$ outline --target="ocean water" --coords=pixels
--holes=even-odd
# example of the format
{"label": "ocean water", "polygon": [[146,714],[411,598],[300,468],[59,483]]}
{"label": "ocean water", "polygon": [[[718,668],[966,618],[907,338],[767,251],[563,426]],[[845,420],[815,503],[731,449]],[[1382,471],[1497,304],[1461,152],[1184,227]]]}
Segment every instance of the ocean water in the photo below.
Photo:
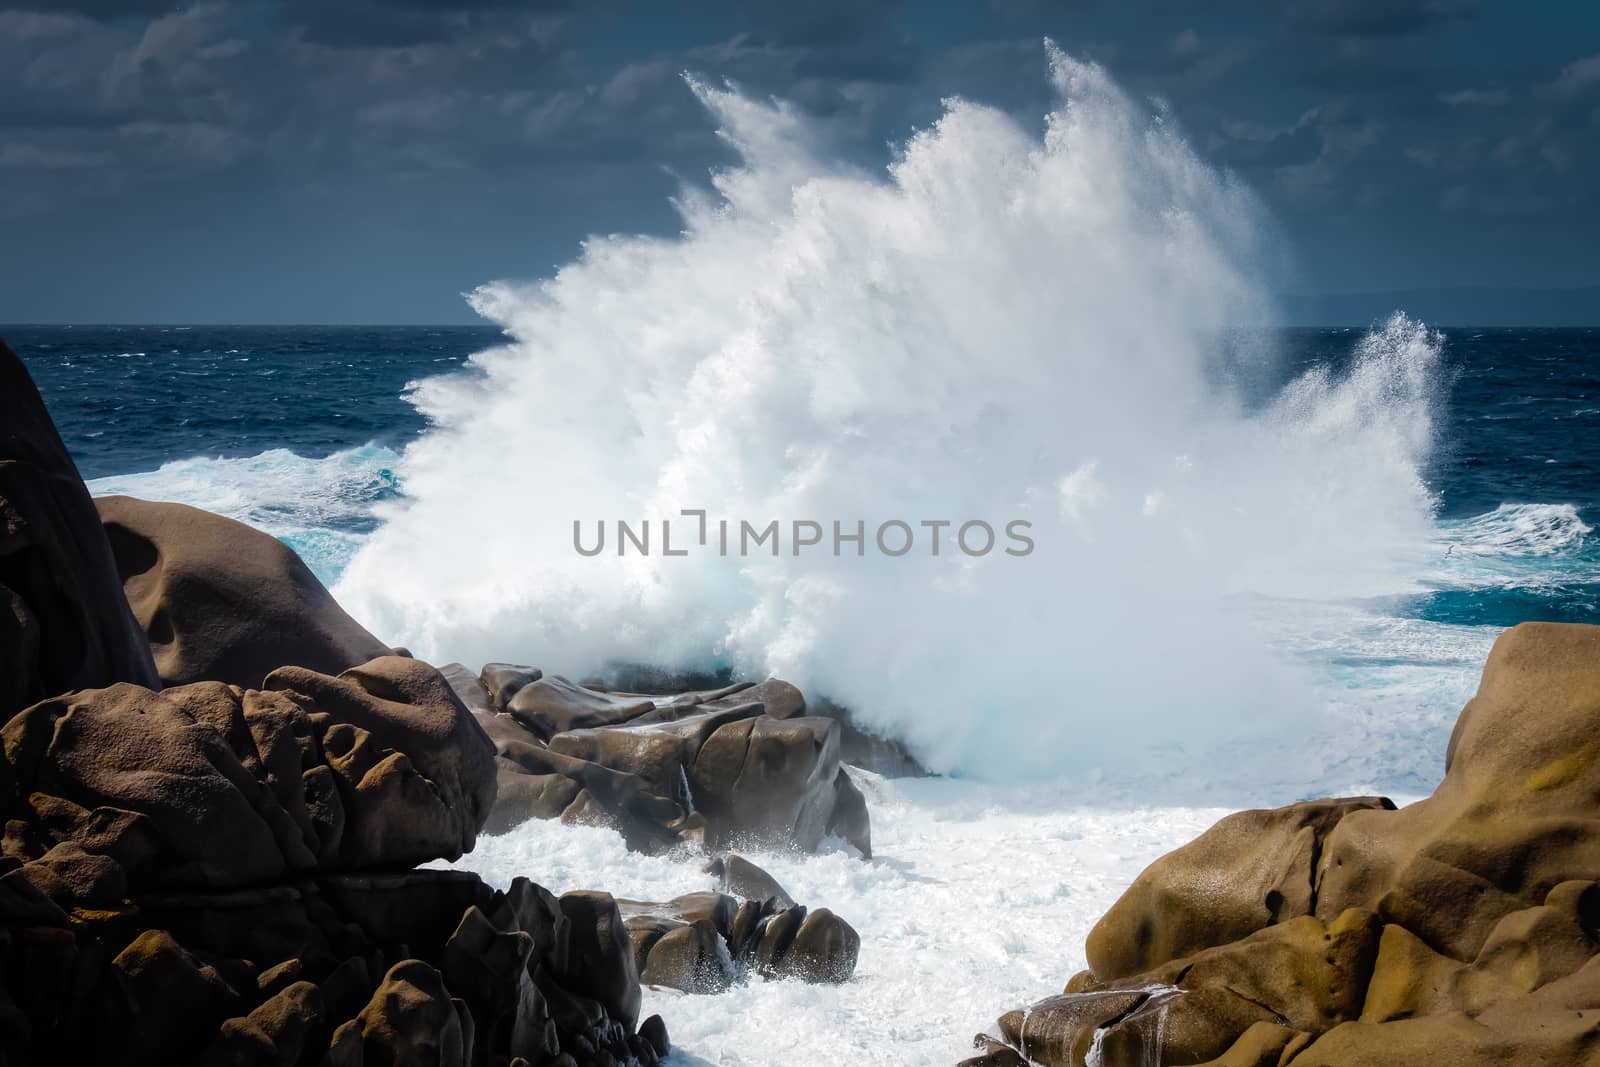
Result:
{"label": "ocean water", "polygon": [[[1054,992],[1081,965],[1084,933],[1140,869],[1232,808],[1375,790],[1405,801],[1432,790],[1453,722],[1497,633],[1522,620],[1599,621],[1600,330],[1483,330],[1394,319],[1336,329],[1241,327],[1270,317],[1271,228],[1252,196],[1189,152],[1180,135],[1091,66],[1050,54],[1061,103],[1039,130],[958,100],[879,176],[834,165],[785,106],[695,86],[743,163],[682,196],[679,238],[599,238],[549,280],[487,286],[472,297],[483,328],[8,327],[93,491],[183,501],[241,518],[289,542],[374,632],[436,661],[510,659],[579,677],[613,657],[783,674],[908,742],[942,777],[896,782],[863,775],[875,823],[873,861],[834,841],[819,856],[757,855],[803,903],[835,909],[864,937],[858,976],[841,988],[758,981],[720,998],[648,992],[678,1042],[675,1064],[951,1063],[1000,1012]],[[1038,550],[1025,558],[939,554],[579,557],[571,523],[673,517],[686,507],[733,520],[1030,520]],[[696,857],[630,857],[607,831],[539,823],[485,841],[460,863],[501,884],[522,873],[558,891],[588,886],[655,900],[710,885]]]}

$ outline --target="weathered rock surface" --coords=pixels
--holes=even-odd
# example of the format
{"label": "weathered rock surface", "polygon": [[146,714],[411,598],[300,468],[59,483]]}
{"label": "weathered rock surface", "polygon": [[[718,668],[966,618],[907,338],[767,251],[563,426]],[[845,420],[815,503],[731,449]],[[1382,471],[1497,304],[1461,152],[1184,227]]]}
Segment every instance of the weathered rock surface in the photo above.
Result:
{"label": "weathered rock surface", "polygon": [[332,677],[294,666],[272,672],[258,691],[207,681],[156,692],[128,684],[64,694],[17,713],[0,733],[5,833],[0,845],[0,1060],[7,1063],[402,1064],[655,1064],[666,1037],[658,1019],[648,1040],[638,1034],[639,986],[632,947],[615,901],[601,893],[574,893],[558,899],[523,878],[501,894],[466,872],[406,869],[416,862],[456,857],[471,846],[494,801],[494,747],[439,673],[412,658],[384,657]]}
{"label": "weathered rock surface", "polygon": [[172,889],[230,889],[314,870],[394,869],[441,857],[456,858],[469,849],[495,800],[494,748],[436,671],[420,661],[387,656],[333,677],[291,666],[270,674],[262,690],[244,690],[211,681],[156,692],[128,684],[52,697],[14,716],[2,729],[9,816],[0,855],[20,863],[36,885],[79,904],[108,903],[129,894]]}
{"label": "weathered rock surface", "polygon": [[1600,1064],[1600,725],[1600,627],[1529,623],[1504,633],[1489,656],[1478,692],[1462,713],[1449,746],[1445,778],[1431,797],[1400,810],[1378,798],[1317,801],[1234,815],[1146,870],[1089,935],[1089,970],[1072,978],[1064,992],[999,1020],[1000,1040],[981,1038],[973,1064],[1082,1065],[1090,1061],[1108,1067],[1203,1063],[1221,1067]]}
{"label": "weathered rock surface", "polygon": [[638,851],[655,852],[687,843],[718,850],[746,845],[791,845],[813,851],[827,834],[836,834],[871,856],[870,820],[865,800],[840,762],[841,729],[835,720],[805,715],[805,699],[793,685],[778,679],[672,694],[648,695],[595,689],[524,667],[490,664],[475,681],[464,668],[452,668],[451,682],[495,744],[500,783],[497,805],[488,822],[489,832],[502,832],[531,817],[614,826]]}
{"label": "weathered rock surface", "polygon": [[74,689],[105,686],[121,680],[147,686],[159,685],[150,652],[121,592],[117,568],[92,501],[20,358],[0,341],[0,716],[6,717],[42,699]]}
{"label": "weathered rock surface", "polygon": [[281,666],[297,666],[332,675],[392,651],[346,614],[298,556],[277,539],[231,519],[179,504],[150,502],[128,497],[101,497],[96,502],[129,605],[144,630],[163,685],[174,686],[199,681],[216,681],[258,689],[266,675]]}
{"label": "weathered rock surface", "polygon": [[638,972],[644,984],[664,986],[690,993],[719,993],[753,971],[774,979],[794,978],[815,983],[841,983],[852,977],[859,955],[860,937],[849,924],[825,908],[810,910],[794,903],[782,886],[762,869],[742,857],[730,856],[708,868],[725,880],[728,863],[735,867],[734,881],[755,893],[743,893],[744,901],[721,891],[691,893],[667,902],[619,901]]}

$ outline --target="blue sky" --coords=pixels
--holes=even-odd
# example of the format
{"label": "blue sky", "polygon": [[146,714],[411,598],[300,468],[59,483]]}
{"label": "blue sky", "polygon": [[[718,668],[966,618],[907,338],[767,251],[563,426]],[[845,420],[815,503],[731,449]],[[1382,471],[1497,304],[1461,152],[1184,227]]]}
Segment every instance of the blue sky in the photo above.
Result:
{"label": "blue sky", "polygon": [[546,275],[590,232],[671,232],[677,223],[666,198],[728,157],[680,76],[685,69],[792,100],[856,162],[880,165],[893,142],[936,116],[943,96],[963,94],[1037,123],[1050,102],[1041,39],[1101,62],[1135,93],[1165,101],[1201,154],[1256,187],[1279,220],[1295,266],[1284,291],[1321,295],[1471,287],[1516,309],[1519,291],[1599,285],[1600,4],[1471,0],[975,0],[969,3],[517,3],[512,0],[230,0],[198,5],[142,0],[0,0],[0,318],[4,322],[469,322],[460,293],[492,278]]}

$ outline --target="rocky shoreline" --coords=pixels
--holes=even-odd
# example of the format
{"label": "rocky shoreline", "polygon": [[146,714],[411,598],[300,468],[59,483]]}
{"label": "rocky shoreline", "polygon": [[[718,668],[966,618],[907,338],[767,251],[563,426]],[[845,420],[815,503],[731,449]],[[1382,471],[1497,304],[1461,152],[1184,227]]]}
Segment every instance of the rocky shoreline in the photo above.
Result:
{"label": "rocky shoreline", "polygon": [[[348,617],[299,559],[278,541],[231,520],[175,504],[89,496],[19,358],[0,343],[0,593],[10,610],[0,613],[0,803],[0,1059],[7,1063],[544,1065],[578,1067],[658,1063],[670,1046],[664,1021],[639,1018],[641,981],[697,993],[718,993],[747,973],[828,983],[852,975],[861,939],[843,918],[798,904],[760,869],[727,851],[742,842],[810,847],[836,832],[870,855],[869,814],[839,760],[846,727],[805,713],[804,697],[781,680],[655,697],[603,691],[517,667],[439,671],[380,641]],[[724,889],[661,902],[619,901],[597,890],[554,895],[522,876],[502,891],[465,872],[418,868],[469,852],[481,832],[538,816],[612,825],[636,848],[703,848]]]}
{"label": "rocky shoreline", "polygon": [[[871,814],[849,767],[922,774],[912,755],[780,679],[686,678],[634,667],[577,682],[517,663],[429,666],[349,618],[294,553],[267,534],[194,508],[122,497],[91,499],[20,360],[0,342],[0,601],[0,805],[0,1063],[644,1066],[668,1055],[668,1021],[641,1017],[641,984],[713,996],[752,975],[824,983],[849,981],[862,947],[857,931],[826,907],[809,908],[736,850],[775,846],[810,851],[830,839],[872,858]],[[1501,636],[1450,741],[1445,778],[1431,797],[1400,810],[1382,796],[1326,799],[1234,814],[1145,870],[1089,934],[1086,969],[1053,995],[1002,1016],[962,1067],[1089,1067],[1600,1063],[1600,627],[1525,623]],[[424,868],[533,818],[610,827],[636,852],[700,856],[717,888],[659,902],[617,899],[599,889],[552,895],[531,870],[498,889],[467,872]]]}
{"label": "rocky shoreline", "polygon": [[1462,712],[1448,747],[1445,777],[1432,796],[1399,810],[1382,797],[1321,800],[1230,815],[1193,842],[1152,863],[1093,929],[1086,945],[1090,968],[1068,980],[1062,993],[1004,1015],[964,1067],[1144,1067],[1151,1064],[1205,1064],[1217,1067],[1355,1067],[1387,1065],[1573,1065],[1600,1060],[1600,626],[1527,623],[1503,633],[1491,652],[1476,695]]}

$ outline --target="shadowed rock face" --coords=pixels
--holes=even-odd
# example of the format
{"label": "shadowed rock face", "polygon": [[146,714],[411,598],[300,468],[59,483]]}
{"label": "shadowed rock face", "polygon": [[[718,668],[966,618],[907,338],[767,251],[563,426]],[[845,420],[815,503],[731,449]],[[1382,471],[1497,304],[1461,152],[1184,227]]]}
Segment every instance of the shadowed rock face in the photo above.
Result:
{"label": "shadowed rock face", "polygon": [[1318,801],[1229,816],[1194,842],[1150,866],[1089,935],[1090,970],[1073,977],[1062,994],[1000,1019],[1001,1043],[984,1037],[971,1064],[1010,1065],[1024,1058],[1046,1065],[1101,1066],[1210,1063],[1218,1067],[1354,1067],[1401,1064],[1534,1065],[1600,1063],[1600,740],[1600,627],[1526,623],[1503,634],[1490,654],[1478,692],[1462,713],[1450,743],[1445,778],[1432,796],[1400,811],[1378,798]]}
{"label": "shadowed rock face", "polygon": [[231,519],[179,504],[151,502],[129,497],[101,497],[95,501],[114,555],[126,598],[146,636],[163,685],[174,686],[199,681],[217,681],[258,689],[266,675],[282,666],[297,666],[332,675],[392,651],[346,614],[298,556],[277,539]]}
{"label": "shadowed rock face", "polygon": [[39,700],[73,689],[106,686],[121,680],[151,687],[159,684],[150,653],[120,591],[119,575],[92,501],[20,358],[0,341],[0,715],[7,716]]}
{"label": "shadowed rock face", "polygon": [[836,720],[806,716],[804,697],[782,679],[657,696],[603,691],[508,664],[490,664],[476,678],[458,664],[445,667],[444,674],[495,744],[500,792],[487,829],[499,833],[533,817],[617,827],[634,850],[656,852],[688,842],[718,850],[750,844],[795,846],[812,851],[831,832],[871,856],[870,820],[865,800],[840,762],[841,729]]}

